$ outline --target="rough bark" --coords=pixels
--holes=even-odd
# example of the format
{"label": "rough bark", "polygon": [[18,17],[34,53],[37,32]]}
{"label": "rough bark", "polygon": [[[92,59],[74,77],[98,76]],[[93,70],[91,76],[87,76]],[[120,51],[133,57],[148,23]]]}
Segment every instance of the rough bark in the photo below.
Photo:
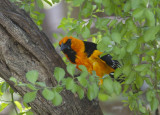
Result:
{"label": "rough bark", "polygon": [[[56,52],[49,40],[43,32],[39,30],[31,19],[26,12],[20,9],[11,3],[7,0],[0,0],[0,75],[4,80],[8,82],[10,86],[22,96],[29,91],[29,89],[22,87],[15,86],[13,82],[9,81],[10,76],[14,76],[17,80],[22,82],[27,83],[25,76],[26,72],[30,70],[38,70],[39,74],[39,78],[38,81],[45,81],[48,86],[55,86],[56,82],[53,76],[53,72],[54,68],[58,66],[64,68],[66,67],[60,56]],[[81,100],[70,92],[65,90],[61,94],[63,98],[63,102],[60,106],[56,107],[49,101],[44,99],[39,91],[35,100],[29,104],[32,108],[33,111],[37,114],[45,115],[49,114],[56,115],[90,115],[88,114],[97,115],[102,115],[102,112],[97,101],[90,101],[85,98]]]}

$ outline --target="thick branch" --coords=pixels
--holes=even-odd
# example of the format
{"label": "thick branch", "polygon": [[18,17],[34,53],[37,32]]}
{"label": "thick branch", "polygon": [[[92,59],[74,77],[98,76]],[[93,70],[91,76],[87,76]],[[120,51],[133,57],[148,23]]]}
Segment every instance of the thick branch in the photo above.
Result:
{"label": "thick branch", "polygon": [[[25,73],[30,70],[38,70],[39,74],[39,78],[38,81],[46,82],[47,86],[55,86],[56,82],[53,76],[53,71],[56,66],[60,67],[65,68],[65,64],[60,57],[56,52],[49,40],[43,32],[39,30],[32,20],[30,19],[29,15],[12,4],[7,0],[0,0],[0,76],[8,82],[12,88],[16,91],[22,96],[29,91],[29,89],[22,87],[15,86],[9,79],[12,76],[16,77],[20,82],[28,83],[25,77]],[[90,115],[88,114],[102,115],[101,110],[97,102],[90,101],[86,99],[81,100],[77,97],[68,91],[63,91],[61,94],[63,98],[63,102],[60,106],[56,107],[50,102],[44,99],[40,92],[38,92],[37,97],[35,101],[29,104],[32,108],[35,113],[44,115],[48,114],[59,115]]]}

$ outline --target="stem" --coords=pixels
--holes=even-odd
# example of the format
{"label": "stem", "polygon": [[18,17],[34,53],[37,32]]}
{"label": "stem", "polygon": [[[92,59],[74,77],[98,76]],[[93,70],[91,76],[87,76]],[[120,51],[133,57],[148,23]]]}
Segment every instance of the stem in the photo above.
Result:
{"label": "stem", "polygon": [[14,102],[13,92],[12,94],[11,92],[12,103],[16,112],[17,115],[18,115],[18,110],[17,112],[16,106]]}

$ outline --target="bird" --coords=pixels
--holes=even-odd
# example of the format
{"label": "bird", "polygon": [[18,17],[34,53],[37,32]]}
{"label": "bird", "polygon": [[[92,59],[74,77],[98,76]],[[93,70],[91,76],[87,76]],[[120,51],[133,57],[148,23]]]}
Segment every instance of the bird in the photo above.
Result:
{"label": "bird", "polygon": [[102,77],[106,74],[110,75],[113,79],[114,75],[113,74],[115,70],[121,66],[119,62],[116,60],[112,60],[112,56],[109,54],[105,55],[101,57],[100,56],[104,53],[97,49],[97,44],[96,44],[92,42],[87,41],[83,41],[77,38],[75,38],[71,36],[67,36],[63,38],[59,41],[59,45],[61,49],[61,50],[72,64],[76,64],[76,68],[80,70],[82,70],[77,66],[82,65],[84,65],[87,69],[87,70],[91,75],[93,70],[94,72],[95,70],[97,77],[98,75],[100,79],[99,83],[100,85],[103,84],[103,80]]}

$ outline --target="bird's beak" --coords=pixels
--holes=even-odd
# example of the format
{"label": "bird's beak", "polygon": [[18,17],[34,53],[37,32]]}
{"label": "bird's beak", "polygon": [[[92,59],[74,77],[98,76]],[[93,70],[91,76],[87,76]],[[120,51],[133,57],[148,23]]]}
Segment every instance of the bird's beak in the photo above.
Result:
{"label": "bird's beak", "polygon": [[67,45],[62,43],[61,46],[61,51],[62,51],[67,48]]}

